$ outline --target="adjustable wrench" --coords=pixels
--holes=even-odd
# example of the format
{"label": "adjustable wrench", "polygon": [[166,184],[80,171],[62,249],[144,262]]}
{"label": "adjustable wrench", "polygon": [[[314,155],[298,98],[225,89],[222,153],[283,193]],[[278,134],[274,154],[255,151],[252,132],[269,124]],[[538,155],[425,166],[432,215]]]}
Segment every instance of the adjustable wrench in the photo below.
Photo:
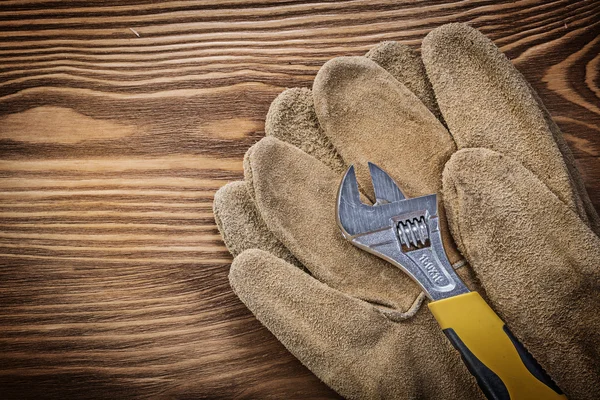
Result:
{"label": "adjustable wrench", "polygon": [[428,306],[446,336],[459,353],[467,367],[489,400],[565,400],[566,397],[533,357],[518,340],[477,292],[470,291],[453,269],[446,255],[441,239],[436,194],[407,199],[392,178],[384,171],[372,163],[368,163],[376,199],[374,206],[361,203],[354,167],[350,167],[345,174],[339,188],[336,206],[337,221],[344,237],[354,245],[387,261],[404,271],[419,285],[430,300]]}

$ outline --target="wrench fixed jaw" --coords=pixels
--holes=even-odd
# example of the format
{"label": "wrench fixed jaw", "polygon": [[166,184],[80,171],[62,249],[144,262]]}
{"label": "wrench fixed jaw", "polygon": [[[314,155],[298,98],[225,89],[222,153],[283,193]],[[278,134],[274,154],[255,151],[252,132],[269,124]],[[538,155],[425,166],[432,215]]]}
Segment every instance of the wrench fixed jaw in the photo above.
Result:
{"label": "wrench fixed jaw", "polygon": [[354,167],[348,169],[341,182],[336,203],[336,215],[338,224],[344,237],[354,245],[387,261],[406,272],[423,290],[430,299],[437,300],[469,292],[468,289],[456,274],[447,257],[442,243],[437,212],[437,196],[434,194],[410,199],[406,199],[391,177],[376,165],[369,163],[377,204],[371,206],[361,202]]}

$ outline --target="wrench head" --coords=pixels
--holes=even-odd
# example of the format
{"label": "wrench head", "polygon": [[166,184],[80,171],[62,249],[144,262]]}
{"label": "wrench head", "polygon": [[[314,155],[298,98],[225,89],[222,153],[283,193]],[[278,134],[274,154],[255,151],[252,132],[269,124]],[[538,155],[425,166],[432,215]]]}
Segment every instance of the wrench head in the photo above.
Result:
{"label": "wrench head", "polygon": [[361,200],[353,165],[346,171],[339,188],[336,205],[336,217],[343,236],[355,246],[371,253],[387,261],[406,272],[423,290],[430,299],[437,300],[468,292],[468,289],[456,274],[446,257],[441,238],[437,208],[437,196],[434,194],[407,199],[398,186],[388,174],[374,164],[368,163],[376,199],[375,205],[364,204]]}
{"label": "wrench head", "polygon": [[365,204],[361,201],[354,166],[350,166],[346,172],[339,187],[336,205],[336,211],[337,221],[345,237],[349,239],[355,236],[387,228],[393,225],[395,216],[421,211],[425,212],[431,217],[437,217],[437,199],[435,194],[411,199],[406,199],[399,187],[387,173],[373,163],[369,163],[369,167],[376,199],[376,203],[372,205]]}

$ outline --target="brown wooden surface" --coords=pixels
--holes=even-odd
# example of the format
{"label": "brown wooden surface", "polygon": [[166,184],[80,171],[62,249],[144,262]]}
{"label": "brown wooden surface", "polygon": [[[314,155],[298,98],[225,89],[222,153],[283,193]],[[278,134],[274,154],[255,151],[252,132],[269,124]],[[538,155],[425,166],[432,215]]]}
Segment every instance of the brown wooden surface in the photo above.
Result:
{"label": "brown wooden surface", "polygon": [[431,28],[453,21],[467,21],[491,37],[507,54],[538,91],[570,142],[596,207],[600,209],[600,3],[596,1],[483,1],[444,3],[424,1],[264,2],[236,1],[109,1],[9,0],[0,4],[0,398],[67,397],[111,398],[164,396],[170,398],[332,398],[336,396],[307,371],[252,317],[231,291],[226,278],[230,259],[214,225],[210,208],[214,191],[226,182],[242,178],[241,159],[246,149],[263,135],[263,120],[271,100],[286,87],[309,86],[320,65],[334,56],[362,54],[381,40],[398,40],[416,47]]}

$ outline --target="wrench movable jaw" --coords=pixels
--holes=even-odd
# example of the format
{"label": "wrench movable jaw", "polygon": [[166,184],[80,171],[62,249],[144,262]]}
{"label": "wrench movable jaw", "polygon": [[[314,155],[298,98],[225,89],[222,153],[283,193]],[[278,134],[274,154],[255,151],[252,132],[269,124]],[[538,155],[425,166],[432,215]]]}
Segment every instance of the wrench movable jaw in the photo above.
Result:
{"label": "wrench movable jaw", "polygon": [[439,218],[437,214],[437,196],[433,194],[410,199],[406,199],[392,178],[375,164],[369,163],[372,180],[377,202],[373,205],[368,205],[361,202],[354,167],[348,169],[341,182],[336,203],[336,219],[344,237],[354,245],[387,261],[406,272],[413,280],[419,284],[430,299],[435,300],[468,292],[468,289],[456,274],[448,260],[443,247],[439,226]]}
{"label": "wrench movable jaw", "polygon": [[374,173],[373,186],[377,197],[382,200],[382,204],[368,205],[361,202],[354,166],[350,166],[346,172],[339,187],[336,205],[336,218],[344,236],[349,239],[357,235],[380,230],[393,225],[392,217],[399,215],[419,215],[424,212],[431,217],[437,217],[437,198],[435,194],[411,199],[406,199],[392,178],[384,171],[375,165],[370,163],[370,169]]}
{"label": "wrench movable jaw", "polygon": [[380,205],[400,201],[406,198],[394,180],[383,170],[374,163],[368,162],[369,169],[376,198],[376,205]]}

